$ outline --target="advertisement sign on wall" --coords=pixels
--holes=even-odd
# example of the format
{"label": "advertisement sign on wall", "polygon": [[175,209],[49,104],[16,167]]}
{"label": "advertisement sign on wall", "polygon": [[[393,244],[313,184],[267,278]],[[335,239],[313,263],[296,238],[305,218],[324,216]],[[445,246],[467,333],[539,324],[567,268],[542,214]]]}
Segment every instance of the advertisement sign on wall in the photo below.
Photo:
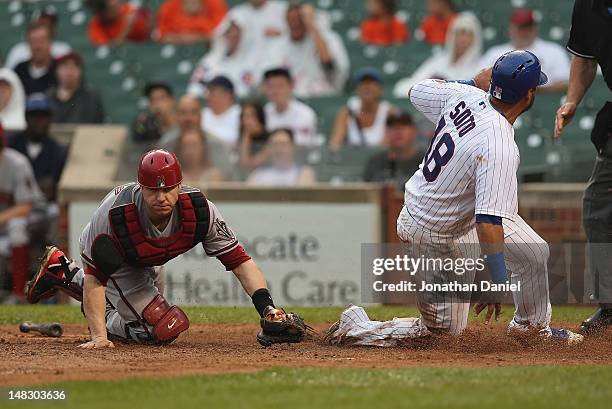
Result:
{"label": "advertisement sign on wall", "polygon": [[[319,203],[215,202],[229,226],[233,229],[247,252],[258,264],[267,279],[276,303],[280,305],[296,305],[313,306],[336,305],[340,306],[360,302],[360,281],[361,243],[371,243],[380,241],[380,218],[378,205],[374,203]],[[166,266],[166,295],[171,302],[183,305],[250,305],[251,301],[231,272],[227,272],[218,260],[206,256],[200,245],[187,253],[169,262]],[[70,207],[70,249],[73,256],[78,254],[78,236],[99,204],[88,202],[73,202]]]}

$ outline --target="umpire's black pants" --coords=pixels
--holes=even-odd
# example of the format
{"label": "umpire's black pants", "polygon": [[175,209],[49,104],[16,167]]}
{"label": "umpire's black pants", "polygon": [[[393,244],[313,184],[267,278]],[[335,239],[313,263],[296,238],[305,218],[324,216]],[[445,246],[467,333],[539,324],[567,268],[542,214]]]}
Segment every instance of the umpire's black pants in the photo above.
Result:
{"label": "umpire's black pants", "polygon": [[604,148],[597,156],[594,168],[583,197],[583,210],[582,219],[588,243],[588,251],[589,265],[592,276],[592,289],[594,298],[601,304],[610,304],[603,307],[612,307],[612,139],[609,139]]}

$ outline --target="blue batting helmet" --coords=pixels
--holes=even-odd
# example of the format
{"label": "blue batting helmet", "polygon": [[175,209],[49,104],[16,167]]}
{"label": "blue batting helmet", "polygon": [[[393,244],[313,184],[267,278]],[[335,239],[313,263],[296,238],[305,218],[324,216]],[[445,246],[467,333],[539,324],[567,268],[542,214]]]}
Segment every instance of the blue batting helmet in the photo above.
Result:
{"label": "blue batting helmet", "polygon": [[541,65],[536,55],[528,51],[520,50],[516,50],[505,53],[497,59],[493,67],[489,93],[495,98],[507,103],[515,103],[525,96],[529,90],[535,88],[548,82],[548,78],[545,73],[541,71]]}

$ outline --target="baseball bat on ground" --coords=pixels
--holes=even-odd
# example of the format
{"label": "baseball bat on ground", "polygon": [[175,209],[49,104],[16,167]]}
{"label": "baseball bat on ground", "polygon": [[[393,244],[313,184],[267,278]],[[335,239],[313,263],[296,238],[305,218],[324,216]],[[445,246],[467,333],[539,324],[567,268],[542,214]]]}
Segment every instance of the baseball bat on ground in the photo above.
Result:
{"label": "baseball bat on ground", "polygon": [[51,337],[60,337],[63,333],[63,329],[60,323],[47,323],[37,324],[30,322],[23,322],[19,327],[21,332],[26,333],[32,331],[36,331],[43,335]]}

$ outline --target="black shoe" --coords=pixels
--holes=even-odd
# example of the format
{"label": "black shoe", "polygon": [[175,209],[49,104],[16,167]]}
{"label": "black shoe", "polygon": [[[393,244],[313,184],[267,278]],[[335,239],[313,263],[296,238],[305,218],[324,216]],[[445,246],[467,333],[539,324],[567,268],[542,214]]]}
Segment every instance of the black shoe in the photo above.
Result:
{"label": "black shoe", "polygon": [[580,333],[586,334],[593,333],[600,330],[612,325],[612,308],[605,308],[601,305],[594,313],[581,324],[580,329]]}

